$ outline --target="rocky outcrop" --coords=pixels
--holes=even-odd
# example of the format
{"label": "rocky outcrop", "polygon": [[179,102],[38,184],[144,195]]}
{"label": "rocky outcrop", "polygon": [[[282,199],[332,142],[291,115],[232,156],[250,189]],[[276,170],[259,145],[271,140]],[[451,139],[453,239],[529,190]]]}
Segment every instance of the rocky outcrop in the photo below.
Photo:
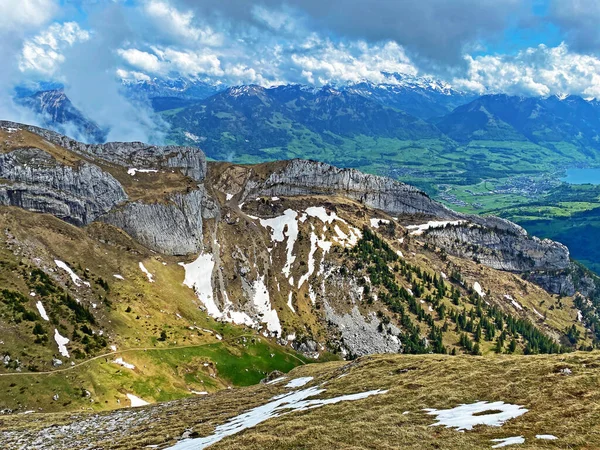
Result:
{"label": "rocky outcrop", "polygon": [[462,216],[433,200],[423,192],[418,189],[403,183],[384,177],[366,174],[353,169],[342,169],[323,163],[301,160],[293,160],[288,162],[280,169],[275,171],[264,180],[252,179],[247,183],[243,198],[252,198],[258,195],[271,196],[326,195],[340,195],[360,202],[372,208],[383,210],[392,215],[419,214],[452,220]]}
{"label": "rocky outcrop", "polygon": [[139,242],[152,250],[169,255],[185,255],[199,252],[203,246],[203,219],[218,217],[219,211],[217,205],[206,193],[201,186],[198,190],[185,194],[176,194],[163,203],[152,203],[132,202],[103,216],[99,219],[122,229]]}
{"label": "rocky outcrop", "polygon": [[31,211],[51,214],[75,225],[87,225],[127,199],[127,195],[118,181],[95,165],[83,162],[75,167],[61,164],[46,152],[35,148],[22,148],[0,155],[0,178],[9,181],[0,185],[0,204],[7,206],[17,206]]}
{"label": "rocky outcrop", "polygon": [[566,269],[569,265],[569,251],[564,245],[550,240],[543,240],[507,230],[498,228],[489,228],[471,223],[465,223],[456,225],[448,225],[427,230],[421,235],[424,240],[444,249],[450,254],[464,258],[472,259],[490,267],[501,270],[515,272],[542,271],[554,271]]}
{"label": "rocky outcrop", "polygon": [[0,128],[23,129],[36,134],[51,143],[83,156],[89,156],[102,159],[106,161],[126,167],[152,169],[178,169],[185,175],[197,181],[203,181],[206,175],[206,157],[200,149],[193,147],[163,146],[153,146],[138,142],[113,142],[105,144],[85,144],[60,134],[42,128],[10,122],[0,121]]}
{"label": "rocky outcrop", "polygon": [[357,306],[354,306],[350,313],[345,313],[339,314],[326,302],[324,303],[326,320],[331,324],[335,325],[339,331],[344,348],[353,356],[362,356],[370,354],[395,353],[399,353],[402,349],[402,345],[398,336],[402,333],[396,326],[392,325],[383,326],[375,313],[371,313],[366,317],[362,315]]}
{"label": "rocky outcrop", "polygon": [[578,293],[586,297],[594,296],[600,287],[600,278],[584,267],[575,262],[571,262],[567,269],[558,271],[548,271],[527,273],[524,277],[529,281],[534,283],[540,286],[548,292],[560,295],[572,296]]}

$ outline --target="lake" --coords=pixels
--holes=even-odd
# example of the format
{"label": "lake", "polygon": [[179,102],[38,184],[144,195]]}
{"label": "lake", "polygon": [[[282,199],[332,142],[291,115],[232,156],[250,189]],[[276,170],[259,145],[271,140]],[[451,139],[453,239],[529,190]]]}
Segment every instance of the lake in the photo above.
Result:
{"label": "lake", "polygon": [[561,178],[561,181],[571,184],[593,184],[600,185],[600,168],[588,168],[584,169],[574,168],[572,169],[567,169],[565,177]]}

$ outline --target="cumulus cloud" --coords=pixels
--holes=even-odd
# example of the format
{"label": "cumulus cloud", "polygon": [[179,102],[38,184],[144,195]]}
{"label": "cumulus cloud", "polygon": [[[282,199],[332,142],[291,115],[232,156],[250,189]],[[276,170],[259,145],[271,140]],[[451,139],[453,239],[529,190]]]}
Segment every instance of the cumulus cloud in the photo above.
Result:
{"label": "cumulus cloud", "polygon": [[328,40],[323,42],[316,39],[311,39],[302,46],[303,52],[291,53],[291,61],[300,68],[303,81],[313,84],[321,85],[368,80],[379,83],[390,81],[383,73],[400,73],[416,75],[417,70],[405,53],[404,49],[394,42],[389,42],[382,45],[370,45],[363,41],[355,42],[348,44],[335,44]]}
{"label": "cumulus cloud", "polygon": [[55,0],[3,0],[0,3],[0,31],[11,31],[20,32],[25,28],[36,28],[48,22],[53,16],[57,9],[57,4]]}
{"label": "cumulus cloud", "polygon": [[222,44],[224,39],[224,35],[214,32],[212,28],[206,25],[201,27],[197,25],[194,14],[191,10],[185,11],[181,11],[171,5],[168,1],[160,0],[149,0],[143,6],[145,13],[163,30],[165,30],[174,36],[197,44],[213,46],[218,46]]}
{"label": "cumulus cloud", "polygon": [[452,84],[456,87],[471,90],[481,93],[492,92],[501,92],[516,95],[548,96],[554,94],[574,94],[589,98],[600,98],[600,59],[592,55],[587,55],[570,51],[568,46],[564,43],[555,47],[548,47],[544,45],[524,50],[514,55],[487,55],[475,57],[466,56],[469,68],[466,77],[455,79]]}
{"label": "cumulus cloud", "polygon": [[77,23],[73,22],[68,22],[62,24],[56,23],[52,24],[48,29],[30,39],[25,41],[23,47],[19,65],[20,71],[32,71],[37,72],[42,75],[51,76],[55,73],[58,67],[64,60],[64,56],[62,50],[79,42],[87,41],[90,37],[89,32],[81,29]]}

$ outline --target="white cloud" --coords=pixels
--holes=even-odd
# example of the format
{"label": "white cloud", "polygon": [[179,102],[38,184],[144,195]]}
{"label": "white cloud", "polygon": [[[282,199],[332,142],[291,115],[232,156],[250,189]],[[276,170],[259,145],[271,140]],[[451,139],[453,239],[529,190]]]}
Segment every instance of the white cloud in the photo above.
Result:
{"label": "white cloud", "polygon": [[313,37],[303,43],[302,48],[305,52],[296,52],[291,55],[291,62],[300,68],[305,81],[314,84],[326,84],[340,82],[357,82],[365,79],[375,82],[384,82],[388,80],[382,72],[411,74],[416,76],[417,70],[405,53],[403,48],[394,42],[390,42],[380,45],[370,45],[363,41],[353,42],[346,44],[335,44],[330,41],[321,42],[317,38]]}
{"label": "white cloud", "polygon": [[55,0],[2,0],[0,3],[0,31],[13,31],[21,32],[23,28],[35,28],[40,26],[50,20],[56,11],[57,7]]}
{"label": "white cloud", "polygon": [[465,56],[469,66],[466,77],[454,79],[453,85],[458,88],[473,90],[480,93],[491,92],[501,92],[516,95],[530,95],[545,96],[555,94],[569,94],[580,95],[584,97],[600,97],[600,60],[597,56],[575,53],[570,51],[565,43],[555,47],[549,47],[542,45],[524,50],[514,55],[488,55],[475,57]]}
{"label": "white cloud", "polygon": [[86,30],[82,30],[76,22],[68,22],[61,24],[55,23],[39,34],[24,42],[19,62],[19,68],[22,72],[31,71],[37,72],[43,75],[51,76],[55,73],[58,67],[64,60],[62,50],[77,43],[86,41],[90,38],[90,34]]}
{"label": "white cloud", "polygon": [[174,36],[185,40],[188,44],[193,43],[211,46],[218,46],[222,44],[224,39],[223,35],[214,31],[208,26],[200,27],[196,26],[195,14],[191,11],[181,12],[166,1],[160,0],[148,0],[144,5],[144,12],[157,23],[160,28],[169,32]]}
{"label": "white cloud", "polygon": [[130,49],[118,49],[117,52],[127,63],[142,70],[153,73],[161,72],[161,63],[156,55],[133,48]]}

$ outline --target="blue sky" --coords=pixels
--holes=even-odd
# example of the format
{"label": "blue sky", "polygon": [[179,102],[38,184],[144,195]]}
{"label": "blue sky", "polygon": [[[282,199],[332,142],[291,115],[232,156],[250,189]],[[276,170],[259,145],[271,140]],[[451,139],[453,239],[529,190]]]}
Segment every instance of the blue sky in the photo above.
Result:
{"label": "blue sky", "polygon": [[[480,93],[501,92],[517,95],[577,94],[588,98],[600,96],[600,3],[592,0],[323,0],[83,0],[1,0],[0,5],[0,55],[4,69],[0,75],[0,113],[4,118],[15,113],[10,100],[15,86],[43,81],[60,81],[74,104],[99,122],[124,121],[135,113],[118,92],[123,81],[132,82],[179,76],[227,85],[255,83],[266,86],[288,83],[320,85],[351,83],[366,80],[378,83],[394,82],[383,73],[396,72],[414,76],[428,76],[444,80],[457,89]],[[138,122],[153,123],[150,117],[137,117]]]}

